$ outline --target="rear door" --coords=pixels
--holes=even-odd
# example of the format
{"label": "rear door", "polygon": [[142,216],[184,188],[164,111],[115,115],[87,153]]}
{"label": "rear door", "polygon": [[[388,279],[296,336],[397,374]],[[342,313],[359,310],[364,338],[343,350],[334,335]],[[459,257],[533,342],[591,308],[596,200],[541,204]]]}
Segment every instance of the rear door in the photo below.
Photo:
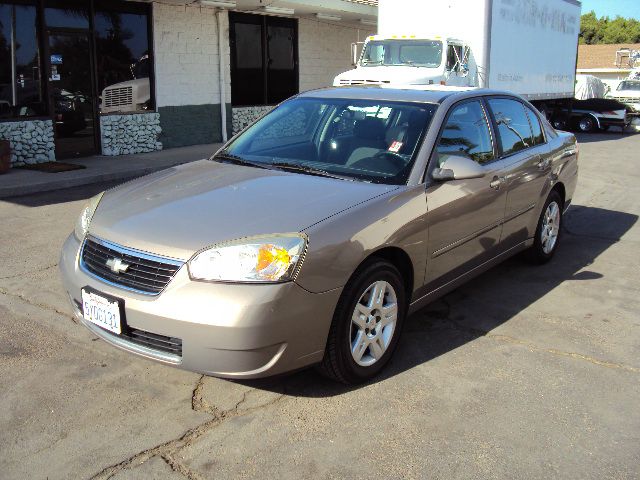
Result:
{"label": "rear door", "polygon": [[521,101],[512,97],[494,97],[487,100],[497,135],[500,159],[506,163],[505,182],[507,193],[505,215],[501,241],[505,249],[515,246],[534,235],[537,222],[535,216],[537,203],[545,200],[543,196],[551,170],[550,153],[537,114]]}
{"label": "rear door", "polygon": [[445,284],[495,256],[501,251],[500,240],[506,201],[506,190],[503,186],[504,162],[498,159],[492,132],[484,104],[480,99],[464,100],[452,106],[441,132],[430,164],[437,166],[449,155],[467,156],[483,166],[486,174],[480,178],[431,183],[426,190],[429,213],[429,228],[427,274],[428,289],[432,290]]}

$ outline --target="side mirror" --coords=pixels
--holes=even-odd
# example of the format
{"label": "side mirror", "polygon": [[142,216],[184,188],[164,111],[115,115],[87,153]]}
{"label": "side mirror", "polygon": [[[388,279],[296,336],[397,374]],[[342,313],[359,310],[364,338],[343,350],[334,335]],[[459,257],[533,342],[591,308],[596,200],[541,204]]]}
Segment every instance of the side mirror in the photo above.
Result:
{"label": "side mirror", "polygon": [[485,171],[483,167],[473,160],[467,157],[458,155],[443,155],[443,160],[440,167],[433,170],[430,176],[437,181],[462,180],[466,179],[481,178],[485,176]]}
{"label": "side mirror", "polygon": [[356,66],[358,62],[358,45],[357,43],[353,43],[352,42],[351,47],[352,66]]}

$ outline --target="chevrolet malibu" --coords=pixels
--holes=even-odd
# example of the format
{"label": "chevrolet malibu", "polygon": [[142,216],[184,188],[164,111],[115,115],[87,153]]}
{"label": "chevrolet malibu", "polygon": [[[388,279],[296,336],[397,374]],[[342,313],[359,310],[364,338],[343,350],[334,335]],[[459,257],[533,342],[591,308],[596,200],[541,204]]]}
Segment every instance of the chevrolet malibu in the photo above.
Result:
{"label": "chevrolet malibu", "polygon": [[577,180],[577,145],[573,135],[555,130],[526,100],[505,92],[437,87],[407,88],[361,87],[324,89],[301,94],[283,103],[231,140],[211,158],[161,171],[101,193],[89,201],[62,250],[60,265],[63,280],[77,318],[97,336],[122,349],[159,362],[210,375],[231,378],[258,378],[316,365],[324,375],[347,384],[370,380],[387,364],[396,347],[405,319],[409,314],[508,257],[522,251],[538,264],[551,260],[560,242],[563,214],[570,204]]}

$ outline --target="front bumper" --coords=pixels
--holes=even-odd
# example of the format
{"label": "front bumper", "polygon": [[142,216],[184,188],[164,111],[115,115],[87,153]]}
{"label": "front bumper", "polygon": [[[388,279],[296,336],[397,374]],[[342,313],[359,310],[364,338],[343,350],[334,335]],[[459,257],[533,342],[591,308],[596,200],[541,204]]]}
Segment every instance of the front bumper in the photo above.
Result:
{"label": "front bumper", "polygon": [[[80,243],[72,233],[64,244],[59,265],[64,286],[69,295],[76,317],[94,333],[113,345],[138,355],[188,370],[210,375],[232,378],[259,378],[298,369],[321,361],[329,329],[341,289],[336,289],[320,294],[308,292],[293,282],[278,284],[233,284],[198,282],[190,280],[185,264],[176,274],[161,294],[152,296],[131,292],[103,282],[79,268]],[[129,341],[126,337],[113,334],[83,319],[80,307],[81,289],[87,286],[123,301],[126,324],[133,329],[182,340],[182,355],[173,355]]]}

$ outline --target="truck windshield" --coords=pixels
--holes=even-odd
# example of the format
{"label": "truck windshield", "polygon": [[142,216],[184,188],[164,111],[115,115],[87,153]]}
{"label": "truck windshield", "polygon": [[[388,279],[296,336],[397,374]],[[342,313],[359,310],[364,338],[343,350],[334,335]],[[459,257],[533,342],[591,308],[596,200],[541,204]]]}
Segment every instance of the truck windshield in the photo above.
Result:
{"label": "truck windshield", "polygon": [[313,98],[293,98],[283,103],[243,132],[212,159],[222,162],[247,165],[253,167],[283,170],[303,174],[325,176],[346,180],[398,185],[406,183],[422,139],[437,108],[436,104],[395,102],[377,100]]}
{"label": "truck windshield", "polygon": [[618,85],[617,90],[640,90],[640,81],[623,81]]}
{"label": "truck windshield", "polygon": [[441,41],[421,40],[375,40],[369,41],[366,45],[361,58],[361,66],[392,65],[407,65],[427,67],[439,67],[442,61],[442,55],[443,45]]}

